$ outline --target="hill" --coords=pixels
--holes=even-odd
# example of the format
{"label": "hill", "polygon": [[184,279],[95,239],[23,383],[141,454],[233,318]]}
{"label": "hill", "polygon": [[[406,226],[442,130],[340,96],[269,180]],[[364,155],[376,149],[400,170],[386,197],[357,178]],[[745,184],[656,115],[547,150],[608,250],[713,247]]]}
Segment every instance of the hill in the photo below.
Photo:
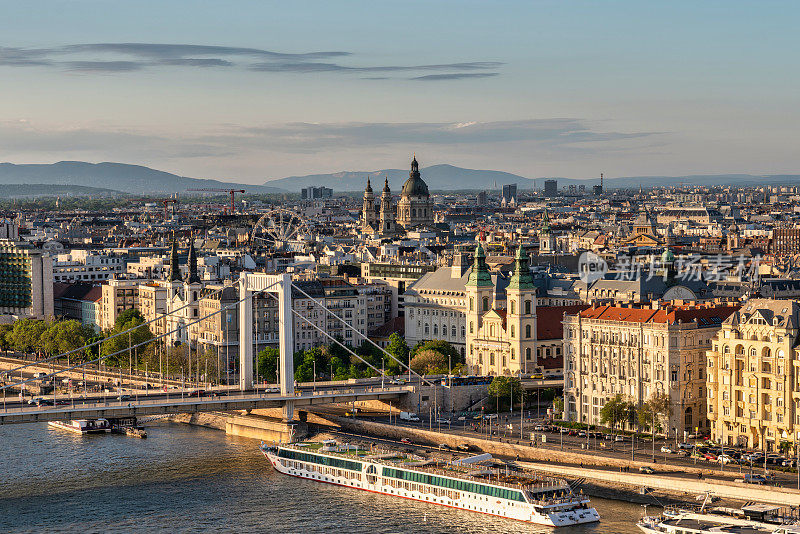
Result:
{"label": "hill", "polygon": [[[443,164],[424,168],[419,171],[431,190],[445,191],[462,190],[499,190],[504,184],[517,183],[520,189],[543,189],[545,179],[557,179],[559,189],[571,185],[584,185],[588,191],[593,186],[599,184],[599,179],[541,178],[533,179],[502,171],[469,169]],[[354,191],[363,191],[368,177],[371,181],[373,189],[378,196],[383,186],[384,177],[388,177],[390,188],[397,194],[408,176],[408,171],[400,169],[384,169],[376,171],[346,171],[334,173],[294,176],[268,181],[264,184],[295,192],[307,186],[323,186],[332,188],[335,192]],[[705,175],[665,176],[638,176],[607,178],[603,182],[606,189],[635,189],[641,187],[648,188],[658,186],[683,184],[688,185],[715,186],[728,185],[739,186],[773,184],[800,184],[800,175],[709,174]]]}
{"label": "hill", "polygon": [[216,180],[188,178],[142,166],[118,163],[91,163],[75,161],[62,161],[51,164],[22,164],[0,163],[0,185],[19,184],[44,184],[81,186],[108,189],[134,194],[175,193],[183,193],[190,188],[241,188],[250,193],[280,193],[284,191],[273,186],[264,186],[224,182]]}
{"label": "hill", "polygon": [[120,191],[103,188],[73,185],[35,184],[4,184],[0,191],[0,198],[22,198],[45,197],[85,197],[89,196],[98,197],[121,195]]}
{"label": "hill", "polygon": [[[394,192],[398,192],[407,178],[409,171],[402,169],[384,169],[375,171],[347,171],[329,174],[320,174],[301,176],[293,176],[265,182],[265,185],[273,186],[296,192],[305,187],[312,186],[323,186],[332,188],[335,192],[348,191],[362,191],[366,185],[367,177],[371,180],[373,190],[379,193],[383,186],[384,178],[388,177],[390,187]],[[500,189],[503,184],[516,183],[525,188],[533,188],[533,180],[502,171],[467,169],[445,164],[422,168],[420,172],[430,190]]]}

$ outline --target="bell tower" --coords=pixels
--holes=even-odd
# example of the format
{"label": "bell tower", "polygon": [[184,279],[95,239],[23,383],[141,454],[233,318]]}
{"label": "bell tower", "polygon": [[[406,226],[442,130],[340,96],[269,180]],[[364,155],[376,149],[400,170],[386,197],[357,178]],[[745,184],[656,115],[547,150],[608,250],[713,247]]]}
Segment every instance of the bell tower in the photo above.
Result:
{"label": "bell tower", "polygon": [[391,193],[388,182],[388,178],[386,178],[380,201],[380,216],[381,234],[393,234],[396,230],[396,225],[394,208],[393,206]]}
{"label": "bell tower", "polygon": [[510,370],[525,373],[532,372],[536,365],[536,289],[529,265],[529,259],[521,244],[517,250],[515,260],[515,269],[506,290],[507,300],[507,327],[511,348]]}
{"label": "bell tower", "polygon": [[362,209],[361,226],[362,230],[367,231],[375,228],[375,224],[377,221],[375,206],[375,200],[369,179],[368,177],[367,185],[363,197]]}

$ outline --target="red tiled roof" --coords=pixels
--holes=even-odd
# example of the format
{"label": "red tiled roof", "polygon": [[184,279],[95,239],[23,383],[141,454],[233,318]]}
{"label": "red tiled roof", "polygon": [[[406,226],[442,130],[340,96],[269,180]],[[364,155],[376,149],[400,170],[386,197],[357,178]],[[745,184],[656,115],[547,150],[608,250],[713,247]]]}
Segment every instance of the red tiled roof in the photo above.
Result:
{"label": "red tiled roof", "polygon": [[559,339],[563,339],[563,325],[562,323],[564,314],[574,315],[588,308],[588,305],[573,305],[571,306],[537,306],[536,310],[537,318],[537,340]]}
{"label": "red tiled roof", "polygon": [[686,323],[693,322],[696,318],[700,326],[708,326],[714,324],[719,324],[740,307],[738,306],[692,307],[670,307],[657,309],[641,308],[628,308],[606,305],[602,306],[585,308],[580,314],[582,318],[644,323],[675,323],[679,321]]}
{"label": "red tiled roof", "polygon": [[405,324],[404,317],[400,316],[395,318],[384,324],[375,328],[369,332],[369,337],[388,338],[391,334],[396,333],[402,337],[405,335]]}

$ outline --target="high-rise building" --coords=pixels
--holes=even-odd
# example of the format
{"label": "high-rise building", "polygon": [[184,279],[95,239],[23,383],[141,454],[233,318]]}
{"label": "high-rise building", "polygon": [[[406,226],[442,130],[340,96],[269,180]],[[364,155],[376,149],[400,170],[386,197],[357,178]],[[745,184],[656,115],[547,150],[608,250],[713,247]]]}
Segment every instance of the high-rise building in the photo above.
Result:
{"label": "high-rise building", "polygon": [[516,205],[517,201],[517,184],[508,184],[503,185],[502,189],[501,206],[512,206]]}
{"label": "high-rise building", "polygon": [[557,180],[545,180],[544,191],[544,195],[549,197],[550,196],[557,196],[558,192],[558,187]]}
{"label": "high-rise building", "polygon": [[301,190],[301,199],[306,200],[312,200],[328,198],[332,198],[333,189],[322,186],[318,187],[310,186]]}
{"label": "high-rise building", "polygon": [[[49,318],[54,315],[53,277],[52,260],[48,255],[26,243],[8,239],[0,239],[0,315],[11,315],[20,317]],[[14,235],[13,230],[7,235]]]}

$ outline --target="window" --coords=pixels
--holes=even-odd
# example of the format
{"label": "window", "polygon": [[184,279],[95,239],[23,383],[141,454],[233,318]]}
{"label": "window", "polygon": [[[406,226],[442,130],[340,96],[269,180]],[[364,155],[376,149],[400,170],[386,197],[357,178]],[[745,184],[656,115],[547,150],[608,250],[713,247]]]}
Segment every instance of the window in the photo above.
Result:
{"label": "window", "polygon": [[525,303],[525,314],[531,314],[531,302],[530,300],[526,300]]}
{"label": "window", "polygon": [[515,337],[515,325],[512,324],[510,327],[510,337],[513,338]]}
{"label": "window", "polygon": [[526,325],[525,328],[525,336],[526,338],[530,338],[531,336],[531,327],[530,325]]}
{"label": "window", "polygon": [[531,358],[531,350],[528,346],[528,348],[526,348],[526,360],[530,360]]}
{"label": "window", "polygon": [[512,300],[510,302],[510,312],[512,315],[515,314],[515,302],[516,301]]}
{"label": "window", "polygon": [[483,297],[483,311],[489,311],[489,298],[487,297]]}

